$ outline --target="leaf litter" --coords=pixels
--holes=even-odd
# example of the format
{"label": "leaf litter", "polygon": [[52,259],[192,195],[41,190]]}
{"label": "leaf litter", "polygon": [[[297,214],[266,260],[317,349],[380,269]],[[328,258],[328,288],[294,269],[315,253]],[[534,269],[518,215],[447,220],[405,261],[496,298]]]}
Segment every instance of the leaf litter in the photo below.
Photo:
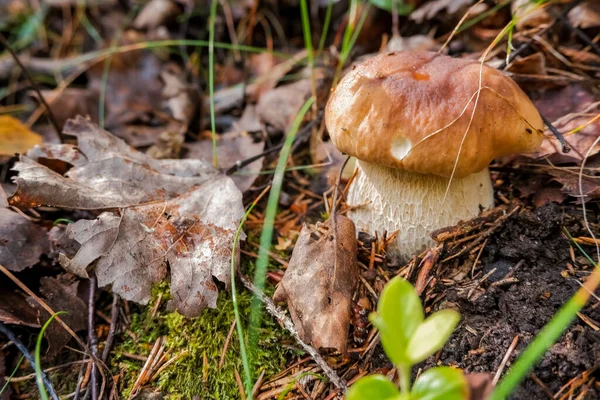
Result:
{"label": "leaf litter", "polygon": [[67,122],[65,134],[77,137],[77,150],[68,145],[54,145],[52,155],[60,160],[76,163],[65,175],[61,175],[25,155],[15,164],[17,191],[10,199],[12,205],[27,208],[43,205],[71,209],[105,211],[94,220],[80,220],[68,226],[65,235],[81,245],[76,254],[61,254],[59,259],[64,268],[80,277],[88,277],[92,266],[100,286],[110,286],[114,292],[126,299],[145,304],[150,300],[152,286],[169,276],[175,307],[185,316],[196,316],[206,307],[215,307],[218,291],[212,277],[226,284],[230,280],[229,264],[232,256],[231,251],[236,228],[243,215],[241,194],[230,178],[220,173],[207,163],[199,160],[156,160],[134,150],[122,141],[83,118]]}

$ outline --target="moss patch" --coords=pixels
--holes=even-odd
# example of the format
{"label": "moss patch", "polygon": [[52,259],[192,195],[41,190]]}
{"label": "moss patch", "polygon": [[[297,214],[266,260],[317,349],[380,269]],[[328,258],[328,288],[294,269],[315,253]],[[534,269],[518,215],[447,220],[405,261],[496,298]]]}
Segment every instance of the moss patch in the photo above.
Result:
{"label": "moss patch", "polygon": [[[153,382],[168,399],[190,398],[197,396],[202,399],[230,399],[239,397],[239,391],[235,380],[234,367],[243,377],[243,369],[239,349],[239,340],[235,331],[230,342],[223,367],[219,370],[218,366],[227,335],[234,319],[233,305],[230,293],[225,291],[220,292],[217,309],[208,309],[198,318],[188,319],[175,312],[159,311],[152,319],[151,312],[160,292],[162,296],[162,305],[168,297],[168,284],[162,284],[155,289],[154,300],[145,308],[133,313],[133,319],[129,328],[138,339],[134,341],[130,336],[124,335],[125,341],[117,344],[114,350],[112,362],[115,374],[121,373],[120,393],[127,397],[144,363],[127,357],[125,353],[147,356],[156,340],[161,336],[165,338],[172,357],[187,350],[188,354],[162,372],[157,382]],[[276,324],[268,314],[264,314],[260,335],[258,348],[253,351],[256,361],[253,367],[253,378],[256,379],[263,368],[267,377],[281,371],[291,355],[292,351],[282,345],[282,339],[287,337],[286,333]],[[240,312],[244,321],[246,330],[252,296],[246,291],[240,291],[238,296]],[[209,363],[203,362],[205,354]]]}

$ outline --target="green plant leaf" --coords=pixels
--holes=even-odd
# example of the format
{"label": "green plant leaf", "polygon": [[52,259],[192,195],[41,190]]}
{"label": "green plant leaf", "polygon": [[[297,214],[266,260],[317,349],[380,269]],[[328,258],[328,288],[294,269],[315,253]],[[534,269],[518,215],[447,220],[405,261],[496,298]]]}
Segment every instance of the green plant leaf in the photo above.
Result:
{"label": "green plant leaf", "polygon": [[364,377],[360,379],[351,386],[348,391],[345,398],[347,400],[363,400],[367,399],[380,400],[397,400],[402,399],[398,388],[383,375],[369,375],[371,376]]}
{"label": "green plant leaf", "polygon": [[469,396],[469,387],[462,370],[450,367],[436,367],[425,371],[415,382],[411,394],[411,400],[466,400]]}
{"label": "green plant leaf", "polygon": [[[371,4],[372,4],[379,8],[387,11],[392,13],[392,5],[394,0],[369,0]],[[413,10],[413,6],[409,4],[405,4],[403,0],[396,0],[397,2],[398,15],[409,15]]]}
{"label": "green plant leaf", "polygon": [[378,303],[378,311],[370,316],[371,321],[379,330],[382,344],[387,355],[394,364],[406,364],[410,362],[406,354],[408,342],[424,319],[424,315],[420,299],[412,285],[399,277],[395,277],[384,288]]}
{"label": "green plant leaf", "polygon": [[422,323],[418,327],[411,336],[406,349],[406,355],[412,364],[416,364],[424,360],[442,348],[454,330],[460,319],[460,315],[457,311],[450,309],[444,309],[433,314]]}

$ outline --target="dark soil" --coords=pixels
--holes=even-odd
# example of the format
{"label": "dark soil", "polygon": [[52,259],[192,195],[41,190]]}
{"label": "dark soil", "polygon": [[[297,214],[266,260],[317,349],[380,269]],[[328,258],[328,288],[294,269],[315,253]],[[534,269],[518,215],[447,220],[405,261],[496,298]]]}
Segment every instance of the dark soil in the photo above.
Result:
{"label": "dark soil", "polygon": [[[560,307],[565,304],[580,286],[577,282],[583,280],[590,271],[590,263],[575,249],[575,263],[571,258],[569,242],[563,232],[563,226],[573,237],[589,235],[583,226],[581,208],[563,207],[550,203],[534,211],[523,210],[508,220],[498,232],[491,237],[481,256],[484,274],[496,268],[485,284],[485,293],[475,300],[467,299],[468,290],[461,290],[459,285],[446,290],[445,302],[455,303],[460,310],[463,320],[455,333],[442,351],[438,360],[428,360],[425,365],[430,368],[436,362],[459,366],[467,372],[487,372],[495,374],[513,339],[518,335],[519,341],[504,372]],[[599,365],[600,361],[600,333],[578,318],[566,330],[559,341],[550,349],[533,372],[553,394],[558,392],[562,386],[578,375]],[[548,397],[539,385],[529,378],[513,395],[513,399],[543,399]],[[502,279],[520,260],[521,262],[511,275],[519,281],[508,285],[492,286],[492,282]],[[593,321],[600,321],[600,309],[588,306],[581,312]],[[600,398],[600,391],[597,387],[590,389],[586,398]],[[589,212],[593,228],[598,216]],[[583,247],[591,255],[595,255],[595,247]],[[574,273],[568,271],[568,263]]]}

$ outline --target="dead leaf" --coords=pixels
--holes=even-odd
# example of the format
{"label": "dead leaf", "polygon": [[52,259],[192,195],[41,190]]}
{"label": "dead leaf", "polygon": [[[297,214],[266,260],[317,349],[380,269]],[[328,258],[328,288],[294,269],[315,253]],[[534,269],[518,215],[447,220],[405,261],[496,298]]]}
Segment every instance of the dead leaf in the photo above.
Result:
{"label": "dead leaf", "polygon": [[[255,142],[251,135],[243,131],[229,132],[218,136],[217,145],[217,155],[220,169],[226,170],[234,166],[236,162],[247,159],[251,157],[263,153],[265,144],[264,141]],[[263,159],[258,159],[230,176],[241,192],[246,192],[252,185],[256,179],[262,168],[263,163]],[[208,163],[212,163],[212,140],[203,140],[192,143],[187,143],[185,147],[187,151],[185,158],[192,159],[199,159]]]}
{"label": "dead leaf", "polygon": [[9,291],[4,288],[0,293],[0,321],[7,324],[26,326],[39,329],[40,325],[37,319],[37,313],[26,300],[26,298],[15,292]]}
{"label": "dead leaf", "polygon": [[507,67],[507,71],[516,74],[539,75],[546,75],[546,60],[542,52],[538,52],[531,55],[524,57],[520,57],[512,61]]}
{"label": "dead leaf", "polygon": [[555,181],[563,185],[562,191],[570,196],[578,198],[578,202],[581,202],[581,194],[583,194],[585,201],[600,198],[600,177],[587,175],[585,173],[581,178],[581,190],[580,192],[579,175],[579,171],[560,169],[562,168],[546,168],[545,171],[552,176]]}
{"label": "dead leaf", "polygon": [[410,14],[410,19],[420,24],[425,20],[433,19],[437,15],[442,13],[444,9],[448,15],[452,15],[458,13],[460,10],[469,6],[473,3],[473,0],[435,0],[426,3]]}
{"label": "dead leaf", "polygon": [[550,22],[551,18],[545,8],[541,7],[537,4],[533,3],[529,0],[515,0],[511,6],[511,10],[517,22],[516,26],[519,31],[526,28],[537,28]]}
{"label": "dead leaf", "polygon": [[596,145],[593,149],[589,149],[600,134],[600,119],[589,124],[577,132],[569,135],[568,132],[585,124],[592,120],[600,110],[600,103],[596,102],[596,97],[591,91],[592,89],[581,84],[574,84],[557,90],[551,90],[543,93],[542,97],[534,102],[540,113],[553,122],[556,128],[563,133],[572,150],[568,153],[562,153],[560,144],[550,133],[546,132],[548,139],[543,142],[538,152],[528,156],[535,158],[547,157],[552,164],[573,163],[580,164],[588,151],[590,157],[600,152],[600,146]]}
{"label": "dead leaf", "polygon": [[243,215],[242,196],[230,178],[221,174],[208,164],[198,160],[156,160],[134,150],[119,139],[82,118],[67,122],[64,132],[78,138],[78,149],[83,161],[71,169],[63,176],[26,157],[16,164],[18,189],[10,200],[13,205],[28,207],[44,204],[63,208],[96,210],[121,209],[100,214],[96,220],[81,220],[68,226],[65,234],[82,245],[72,259],[63,254],[60,258],[61,263],[68,271],[84,277],[94,261],[99,286],[109,286],[124,299],[146,304],[150,297],[152,285],[164,279],[170,271],[172,295],[178,310],[186,316],[197,316],[205,306],[215,307],[218,292],[212,276],[228,285],[230,277],[231,248],[236,229]]}
{"label": "dead leaf", "polygon": [[484,400],[488,399],[494,387],[493,382],[493,376],[489,373],[470,373],[464,375],[468,383],[470,389],[469,392],[469,400]]}
{"label": "dead leaf", "polygon": [[595,0],[585,1],[578,5],[573,8],[568,14],[568,18],[570,23],[575,27],[582,29],[594,28],[600,26],[600,4]]}
{"label": "dead leaf", "polygon": [[185,128],[189,127],[196,116],[200,114],[198,107],[202,104],[199,92],[184,80],[185,75],[181,68],[175,64],[169,64],[163,70],[160,75],[164,85],[162,92],[162,96],[167,109],[169,110],[174,119],[182,122]]}
{"label": "dead leaf", "polygon": [[151,0],[146,3],[135,19],[133,25],[137,29],[144,29],[153,30],[166,23],[179,13],[179,9],[176,4],[170,0]]}
{"label": "dead leaf", "polygon": [[16,154],[22,154],[34,146],[42,143],[42,138],[37,134],[32,132],[23,124],[20,121],[9,115],[0,115],[0,156],[13,156]]}
{"label": "dead leaf", "polygon": [[0,265],[4,266],[8,269],[16,272],[21,271],[34,265],[39,261],[40,257],[48,251],[48,241],[46,231],[42,228],[29,220],[25,217],[7,208],[0,208]]}
{"label": "dead leaf", "polygon": [[156,142],[146,153],[150,156],[156,159],[174,159],[179,157],[185,138],[183,132],[175,132],[167,130],[160,134]]}
{"label": "dead leaf", "polygon": [[[66,274],[55,277],[43,277],[39,280],[41,284],[40,291],[45,301],[55,312],[67,311],[61,318],[73,331],[77,332],[86,329],[87,313],[87,304],[78,295],[78,290],[80,282]],[[49,344],[48,354],[51,358],[56,356],[61,349],[70,341],[71,335],[56,321],[52,321],[45,334]],[[51,316],[35,299],[29,298],[28,300],[31,306],[38,310],[39,314],[39,321],[40,325],[44,324]]]}
{"label": "dead leaf", "polygon": [[358,280],[357,261],[357,247],[354,224],[351,220],[341,215],[336,215],[336,232],[333,232],[331,219],[323,223],[319,223],[315,228],[303,227],[295,247],[286,272],[274,295],[274,299],[279,302],[286,301],[296,328],[301,338],[318,348],[333,348],[344,354],[346,350],[351,314],[351,299]]}
{"label": "dead leaf", "polygon": [[[80,88],[67,88],[61,91],[53,90],[43,90],[42,94],[44,98],[48,103],[56,119],[58,126],[62,128],[67,120],[78,115],[87,116],[94,121],[98,121],[99,99],[99,94],[96,90]],[[30,92],[29,97],[38,102],[37,96],[34,92]]]}
{"label": "dead leaf", "polygon": [[311,94],[311,79],[303,79],[293,83],[281,86],[264,93],[258,101],[256,110],[261,122],[269,125],[281,132],[286,132],[289,126],[306,100]]}
{"label": "dead leaf", "polygon": [[408,51],[438,51],[441,46],[437,41],[426,35],[414,35],[409,37],[393,36],[387,44],[387,51],[393,52]]}

